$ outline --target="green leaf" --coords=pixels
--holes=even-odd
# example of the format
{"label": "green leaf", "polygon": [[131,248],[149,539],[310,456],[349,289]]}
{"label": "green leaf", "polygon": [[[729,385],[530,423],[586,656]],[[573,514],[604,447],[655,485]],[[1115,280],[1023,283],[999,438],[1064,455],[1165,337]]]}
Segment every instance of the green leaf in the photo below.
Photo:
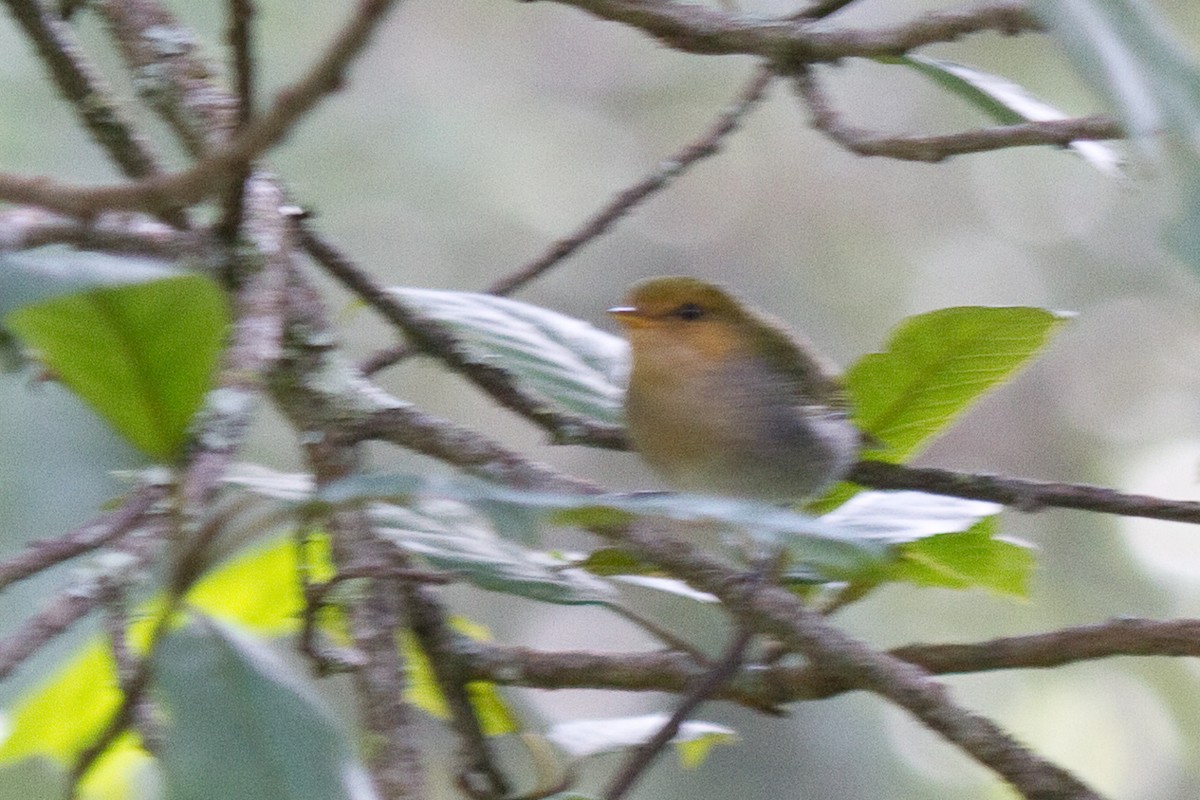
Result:
{"label": "green leaf", "polygon": [[1155,140],[1166,130],[1174,133],[1195,151],[1200,151],[1200,71],[1191,53],[1149,3],[1132,0],[1033,0],[1030,7],[1060,41],[1083,78],[1106,97],[1120,116],[1127,131],[1147,154],[1156,155],[1161,149]]}
{"label": "green leaf", "polygon": [[60,297],[16,309],[4,319],[7,326],[37,351],[58,377],[135,446],[155,459],[173,460],[185,445],[189,421],[199,408],[212,379],[229,319],[224,297],[213,282],[201,276],[188,275],[134,285],[100,289]]}
{"label": "green leaf", "polygon": [[1003,506],[988,502],[941,496],[912,491],[871,491],[857,494],[843,505],[822,517],[827,522],[845,531],[857,531],[861,536],[893,544],[893,558],[873,573],[864,572],[851,580],[868,585],[902,580],[922,586],[959,589],[980,588],[1004,595],[1025,597],[1034,562],[1030,545],[997,537],[998,516]]}
{"label": "green leaf", "polygon": [[[97,640],[85,646],[44,682],[27,693],[8,710],[10,734],[0,746],[0,766],[34,756],[48,757],[68,766],[94,741],[120,703],[116,672],[109,647]],[[193,607],[266,634],[284,634],[298,630],[303,601],[297,585],[296,547],[290,537],[280,537],[244,552],[210,571],[189,593],[187,601]],[[157,618],[156,600],[143,605],[128,634],[135,649],[142,650]],[[318,580],[328,569],[325,543],[319,540],[312,550],[318,560],[315,569]],[[108,763],[108,770],[95,769],[89,773],[89,780],[119,781],[114,772],[117,762]]]}
{"label": "green leaf", "polygon": [[444,327],[459,343],[468,361],[500,367],[513,375],[523,388],[566,410],[610,424],[622,423],[623,387],[628,366],[628,348],[623,339],[600,330],[580,320],[544,308],[492,295],[408,288],[389,289],[393,297]]}
{"label": "green leaf", "polygon": [[[581,758],[620,751],[640,746],[653,738],[668,720],[667,714],[651,714],[643,716],[569,721],[555,725],[546,733],[546,738],[571,756]],[[733,729],[712,723],[694,720],[685,722],[670,743],[676,746],[683,766],[692,767],[702,762],[713,745],[735,743],[739,738]]]}
{"label": "green leaf", "polygon": [[982,588],[998,594],[1021,598],[1028,597],[1028,584],[1034,565],[1034,556],[1028,544],[995,536],[996,518],[986,518],[964,532],[943,534],[922,539],[902,546],[898,562],[887,571],[887,579],[905,581],[919,585],[955,589]]}
{"label": "green leaf", "polygon": [[884,351],[866,355],[853,365],[845,377],[857,425],[883,446],[866,454],[872,459],[899,463],[912,457],[987,391],[1005,382],[1045,346],[1051,334],[1068,318],[1067,314],[1029,307],[951,307],[907,318],[891,335]]}
{"label": "green leaf", "polygon": [[[449,719],[450,712],[436,680],[427,655],[410,632],[405,631],[401,640],[408,678],[405,693],[406,700],[437,719]],[[493,682],[474,681],[467,684],[467,692],[484,734],[488,736],[498,736],[520,731],[520,724]],[[479,625],[460,617],[454,617],[449,621],[454,629],[475,640],[487,640],[486,634]]]}
{"label": "green leaf", "polygon": [[[914,54],[881,59],[886,63],[893,63],[910,67],[971,104],[1000,124],[1010,125],[1018,123],[1067,119],[1068,115],[1034,96],[1021,86],[1002,77],[981,71],[973,67]],[[1120,177],[1123,159],[1116,148],[1099,141],[1076,141],[1068,145],[1069,149],[1099,171],[1111,177]]]}
{"label": "green leaf", "polygon": [[35,250],[16,253],[0,253],[0,318],[19,307],[38,303],[58,296],[77,293],[96,288],[126,286],[191,274],[175,264],[155,259],[77,250],[64,246],[47,246]]}
{"label": "green leaf", "polygon": [[170,722],[161,758],[167,800],[205,800],[215,797],[267,800],[325,800],[372,797],[366,770],[357,762],[347,733],[316,695],[312,685],[260,642],[212,620],[197,616],[192,624],[167,634],[154,656],[154,686]]}
{"label": "green leaf", "polygon": [[0,747],[0,764],[12,763],[33,756],[48,757],[69,766],[103,729],[121,702],[121,693],[117,686],[116,668],[109,649],[97,641],[88,645],[46,682],[27,694],[8,710],[9,734]]}

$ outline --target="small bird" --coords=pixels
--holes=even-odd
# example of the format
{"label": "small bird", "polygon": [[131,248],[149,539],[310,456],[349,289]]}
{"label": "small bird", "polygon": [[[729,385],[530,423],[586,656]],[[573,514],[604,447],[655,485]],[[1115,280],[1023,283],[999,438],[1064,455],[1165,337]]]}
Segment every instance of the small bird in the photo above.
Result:
{"label": "small bird", "polygon": [[679,490],[783,502],[809,499],[845,475],[856,459],[861,435],[849,418],[847,402],[836,368],[776,320],[749,308],[716,285],[686,276],[649,278],[632,286],[623,305],[608,310],[623,327],[632,350],[632,367],[625,406],[628,433],[635,448],[665,480]]}

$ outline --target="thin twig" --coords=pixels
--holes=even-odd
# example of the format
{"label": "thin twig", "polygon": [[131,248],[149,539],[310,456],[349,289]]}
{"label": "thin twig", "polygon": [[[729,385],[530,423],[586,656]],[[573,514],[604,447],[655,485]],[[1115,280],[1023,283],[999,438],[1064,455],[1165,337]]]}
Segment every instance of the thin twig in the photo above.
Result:
{"label": "thin twig", "polygon": [[928,163],[938,163],[953,156],[1023,146],[1065,146],[1077,141],[1107,140],[1123,138],[1125,134],[1120,124],[1110,117],[1100,115],[1078,118],[1029,122],[994,126],[950,134],[913,136],[905,135],[885,135],[848,125],[841,118],[821,88],[812,69],[803,69],[794,75],[795,88],[809,109],[812,126],[848,150],[862,156],[878,156]]}
{"label": "thin twig", "polygon": [[761,99],[774,74],[770,66],[760,66],[742,89],[728,110],[719,116],[703,135],[660,163],[656,171],[614,197],[607,205],[570,235],[557,241],[541,256],[490,286],[486,291],[499,295],[508,295],[541,275],[588,243],[602,235],[614,223],[683,174],[696,163],[719,152],[723,139],[736,129],[743,118]]}
{"label": "thin twig", "polygon": [[711,659],[704,653],[689,642],[658,623],[618,603],[611,603],[606,606],[607,610],[627,620],[651,635],[673,650],[687,654],[699,664],[711,666]]}
{"label": "thin twig", "polygon": [[19,204],[35,205],[75,216],[85,217],[107,210],[137,210],[153,212],[198,202],[224,189],[244,167],[269,148],[281,141],[320,100],[344,85],[346,71],[350,63],[362,50],[389,10],[399,0],[364,0],[353,17],[303,78],[278,93],[269,111],[247,125],[226,144],[214,150],[193,166],[183,171],[153,176],[129,183],[104,186],[87,186],[64,183],[50,178],[0,174],[0,198]]}
{"label": "thin twig", "polygon": [[231,519],[241,510],[236,505],[221,510],[206,519],[185,539],[183,533],[185,515],[176,513],[170,543],[177,546],[177,552],[171,556],[165,589],[166,599],[154,623],[146,653],[131,669],[128,664],[119,676],[122,692],[121,703],[100,733],[76,757],[70,775],[71,797],[75,796],[82,780],[95,763],[130,725],[134,723],[143,706],[150,677],[153,654],[188,592],[211,563],[212,546]]}
{"label": "thin twig", "polygon": [[181,230],[147,216],[128,212],[106,213],[84,220],[57,214],[33,207],[21,207],[0,211],[0,253],[27,250],[51,244],[66,244],[80,249],[124,255],[143,256],[173,261],[190,258],[203,262],[211,259],[211,246],[206,230]]}
{"label": "thin twig", "polygon": [[[125,176],[137,179],[159,174],[161,170],[149,142],[137,134],[114,97],[111,89],[83,55],[69,25],[53,16],[45,4],[36,0],[5,0],[12,14],[35,46],[60,92],[71,104],[84,126]],[[179,229],[186,229],[189,225],[186,213],[180,206],[155,209],[164,221]]]}
{"label": "thin twig", "polygon": [[1125,493],[1097,486],[1064,483],[900,465],[865,460],[859,462],[848,477],[852,482],[875,489],[909,489],[949,496],[997,502],[1021,511],[1033,513],[1047,508],[1076,509],[1108,514],[1200,524],[1200,502],[1165,499],[1151,496]]}
{"label": "thin twig", "polygon": [[505,407],[523,416],[546,430],[557,444],[570,444],[586,439],[589,443],[601,446],[624,447],[624,437],[620,430],[578,415],[552,410],[544,401],[526,394],[508,372],[492,364],[470,359],[458,342],[440,323],[426,318],[378,284],[373,277],[313,231],[301,218],[296,220],[300,244],[325,270],[404,333],[420,351],[438,358],[449,367],[471,381]]}
{"label": "thin twig", "polygon": [[1043,29],[1024,1],[1000,0],[957,11],[935,11],[902,25],[879,30],[833,29],[790,17],[764,20],[761,16],[723,12],[697,3],[667,2],[647,2],[643,0],[556,0],[599,17],[634,27],[676,50],[703,55],[747,54],[761,56],[788,70],[800,64],[837,61],[849,57],[874,57],[898,55],[930,44],[953,41],[966,35],[995,30],[1008,35]]}
{"label": "thin twig", "polygon": [[736,673],[742,662],[746,649],[755,634],[749,628],[738,631],[725,654],[686,695],[668,719],[652,738],[636,749],[621,768],[602,796],[605,800],[620,800],[630,791],[637,780],[649,767],[670,741],[675,737],[690,714],[703,702],[708,699]]}
{"label": "thin twig", "polygon": [[[127,587],[111,579],[105,587],[103,622],[116,668],[118,686],[124,694],[141,694],[131,690],[137,680],[140,662],[130,647],[128,639],[129,617]],[[160,726],[151,712],[152,708],[148,699],[141,695],[139,700],[131,704],[131,725],[138,732],[143,748],[152,753],[158,753],[161,742]]]}
{"label": "thin twig", "polygon": [[1067,771],[1041,758],[991,721],[956,705],[943,687],[918,667],[872,648],[836,628],[783,587],[748,584],[745,575],[672,536],[661,524],[645,522],[619,530],[597,531],[622,543],[636,554],[671,571],[701,590],[716,595],[734,616],[808,657],[818,668],[840,676],[852,687],[873,692],[908,710],[926,726],[1005,779],[1030,800],[1096,800],[1098,795]]}
{"label": "thin twig", "polygon": [[500,767],[492,746],[486,736],[469,691],[470,672],[466,655],[458,645],[459,636],[451,629],[445,612],[432,595],[418,586],[400,584],[400,589],[405,595],[409,626],[425,654],[436,684],[450,711],[451,723],[458,737],[460,766],[457,783],[469,796],[478,800],[498,800],[510,794],[510,785]]}
{"label": "thin twig", "polygon": [[61,93],[72,105],[87,129],[126,176],[136,179],[159,172],[156,158],[146,140],[136,134],[112,95],[111,89],[82,54],[70,27],[52,16],[44,3],[34,0],[4,0],[13,16],[37,50]]}
{"label": "thin twig", "polygon": [[794,15],[793,18],[798,19],[823,19],[829,17],[848,6],[852,4],[856,0],[820,0],[815,5],[808,7]]}
{"label": "thin twig", "polygon": [[0,562],[0,590],[55,565],[113,542],[143,522],[150,511],[166,494],[167,487],[159,485],[146,485],[137,489],[119,509],[103,514],[79,527],[62,535],[30,543],[24,551]]}
{"label": "thin twig", "polygon": [[[237,104],[236,125],[238,131],[243,130],[254,117],[255,83],[253,48],[253,21],[255,9],[253,0],[229,0],[229,21],[228,42],[233,54],[232,67]],[[240,168],[227,189],[221,223],[218,227],[222,238],[228,243],[235,243],[242,218],[242,207],[245,185],[251,171],[248,162]]]}

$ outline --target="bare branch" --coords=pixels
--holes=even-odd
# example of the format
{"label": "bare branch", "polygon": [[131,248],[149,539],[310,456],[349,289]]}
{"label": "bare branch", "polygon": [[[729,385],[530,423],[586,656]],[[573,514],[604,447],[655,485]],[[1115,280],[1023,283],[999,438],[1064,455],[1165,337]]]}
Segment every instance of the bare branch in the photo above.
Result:
{"label": "bare branch", "polygon": [[637,780],[653,762],[666,746],[677,734],[689,715],[701,704],[727,683],[740,667],[746,650],[754,635],[752,630],[745,628],[737,632],[726,653],[687,693],[683,700],[653,737],[635,750],[622,766],[602,796],[606,800],[621,800],[632,788]]}
{"label": "bare branch", "polygon": [[[38,612],[24,621],[19,629],[0,640],[0,680],[4,680],[20,665],[51,641],[101,605],[109,593],[111,576],[99,572],[95,576],[78,581],[56,595]],[[145,565],[157,551],[159,531],[155,529],[126,539],[116,548],[119,552],[128,554],[132,560],[127,563],[119,563],[114,568],[123,572],[133,571]]]}
{"label": "bare branch", "polygon": [[508,295],[541,275],[586,244],[602,235],[614,223],[683,174],[695,163],[719,152],[723,139],[737,128],[741,120],[761,99],[774,74],[769,67],[760,67],[739,94],[730,108],[720,116],[702,136],[662,162],[656,171],[639,182],[618,194],[609,204],[570,235],[553,243],[544,254],[512,274],[493,284],[487,291],[499,295]]}
{"label": "bare branch", "polygon": [[469,360],[456,340],[438,322],[426,318],[380,286],[373,277],[316,234],[303,220],[297,220],[300,242],[323,268],[405,334],[414,346],[423,352],[438,358],[452,369],[470,380],[505,407],[527,418],[551,434],[555,443],[570,444],[586,440],[589,444],[618,448],[625,446],[623,432],[616,428],[579,416],[550,409],[539,399],[526,395],[508,373],[500,367]]}
{"label": "bare branch", "polygon": [[221,191],[256,157],[285,138],[297,122],[323,98],[343,86],[345,71],[397,0],[363,0],[357,13],[343,29],[304,78],[279,93],[269,111],[246,126],[225,145],[218,148],[187,170],[154,176],[132,183],[104,186],[84,186],[62,183],[49,178],[0,174],[0,198],[19,204],[34,205],[76,216],[87,217],[106,210],[160,211],[178,205],[191,205]]}
{"label": "bare branch", "polygon": [[471,679],[468,660],[457,646],[459,636],[450,628],[446,613],[431,594],[419,586],[401,585],[405,596],[410,628],[425,653],[438,688],[450,711],[451,722],[459,740],[460,767],[458,783],[470,797],[482,800],[505,798],[510,792],[509,783],[500,768],[492,745],[487,739],[467,686]]}
{"label": "bare branch", "polygon": [[1171,500],[1150,496],[1123,493],[1101,487],[981,474],[966,473],[940,469],[916,467],[865,460],[855,466],[848,479],[863,486],[878,489],[911,489],[949,496],[997,502],[1025,512],[1034,512],[1047,508],[1064,508],[1127,516],[1200,524],[1200,502]]}
{"label": "bare branch", "polygon": [[36,0],[5,0],[14,19],[18,22],[46,65],[59,90],[75,109],[84,125],[126,176],[137,178],[157,173],[159,169],[148,142],[134,132],[130,123],[124,119],[120,108],[113,98],[111,90],[82,54],[70,27],[50,14],[45,4]]}
{"label": "bare branch", "polygon": [[811,69],[804,69],[795,74],[794,87],[809,109],[812,126],[848,150],[862,156],[883,156],[901,160],[938,163],[952,156],[1022,146],[1050,145],[1064,147],[1076,141],[1117,139],[1125,136],[1122,127],[1112,118],[1100,115],[1088,117],[993,126],[959,133],[923,136],[885,135],[848,125],[843,121],[821,88]]}
{"label": "bare branch", "polygon": [[[1200,619],[1160,620],[1118,618],[1106,622],[969,643],[908,645],[888,651],[891,656],[918,666],[931,674],[962,674],[1003,670],[1049,668],[1110,657],[1200,657]],[[578,651],[556,652],[476,642],[471,649],[473,678],[501,684],[544,689],[606,689],[632,691],[683,692],[707,668],[683,652],[618,653]],[[808,666],[753,665],[746,667],[713,696],[760,710],[765,706],[828,698],[856,688],[838,675]]]}
{"label": "bare branch", "polygon": [[[237,104],[236,125],[238,131],[244,130],[254,116],[255,80],[253,55],[252,24],[255,13],[254,0],[229,0],[229,21],[228,42],[233,54],[232,67]],[[231,243],[235,242],[241,224],[243,199],[246,181],[251,171],[248,164],[237,171],[227,190],[219,231],[224,240]]]}
{"label": "bare branch", "polygon": [[849,57],[874,57],[898,55],[929,44],[952,41],[969,34],[992,31],[1010,35],[1028,31],[1040,31],[1043,27],[1023,2],[1000,0],[960,11],[936,11],[901,26],[873,31],[857,30],[833,30],[798,17],[769,20],[750,15],[723,12],[700,4],[659,0],[557,0],[604,19],[619,22],[639,29],[675,50],[703,55],[756,54],[788,70],[800,64],[835,61]]}
{"label": "bare branch", "polygon": [[[406,673],[397,634],[406,617],[406,598],[396,588],[395,578],[367,578],[367,587],[346,608],[353,645],[362,660],[353,675],[362,724],[372,743],[366,758],[380,796],[393,800],[418,797],[422,792],[423,774],[413,711],[405,699]],[[273,382],[274,396],[297,429],[308,431],[306,453],[318,485],[347,476],[360,468],[363,448],[340,436],[338,428],[345,423],[345,398],[334,391],[315,390],[313,376],[325,371],[337,376],[331,333],[319,293],[294,273],[287,297],[288,331],[294,337],[281,360]],[[334,563],[339,572],[380,571],[407,564],[397,563],[395,548],[375,537],[364,514],[356,509],[333,513],[328,521]]]}
{"label": "bare branch", "polygon": [[37,208],[21,207],[0,211],[0,252],[15,252],[52,244],[70,245],[80,249],[124,255],[143,256],[168,260],[191,258],[210,260],[212,256],[207,232],[202,230],[180,230],[141,214],[118,212],[104,214],[85,220],[60,215]]}
{"label": "bare branch", "polygon": [[119,509],[102,515],[80,527],[59,536],[30,543],[24,551],[0,562],[0,590],[52,566],[108,544],[125,534],[144,521],[147,514],[167,493],[166,487],[157,485],[139,487]]}
{"label": "bare branch", "polygon": [[124,58],[129,74],[140,77],[135,85],[143,102],[163,118],[189,153],[197,158],[227,142],[236,126],[236,98],[213,87],[214,66],[198,56],[195,35],[157,0],[93,0],[88,4],[103,17]]}
{"label": "bare branch", "polygon": [[1030,800],[1095,800],[1099,796],[1064,769],[1051,764],[1016,741],[994,723],[955,704],[944,688],[918,667],[871,648],[833,626],[784,588],[748,581],[746,576],[674,537],[661,525],[644,523],[618,531],[596,532],[612,537],[646,559],[663,566],[701,590],[716,595],[732,614],[808,657],[817,669],[836,674],[852,687],[877,693],[912,713],[921,722],[1000,775]]}
{"label": "bare branch", "polygon": [[420,411],[411,405],[395,401],[394,406],[374,411],[347,423],[343,434],[351,440],[385,441],[445,461],[471,474],[512,487],[594,494],[603,493],[601,486],[557,472],[548,466],[529,460],[518,452],[505,448],[478,432],[446,421]]}

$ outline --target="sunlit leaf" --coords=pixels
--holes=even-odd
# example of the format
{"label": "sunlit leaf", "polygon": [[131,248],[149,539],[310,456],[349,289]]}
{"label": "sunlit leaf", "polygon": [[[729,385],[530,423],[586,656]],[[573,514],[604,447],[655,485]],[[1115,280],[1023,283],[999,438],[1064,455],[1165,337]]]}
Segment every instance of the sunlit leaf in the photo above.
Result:
{"label": "sunlit leaf", "polygon": [[168,800],[207,800],[212,797],[251,798],[258,800],[335,800],[339,798],[370,798],[374,796],[365,769],[357,761],[347,733],[321,701],[308,681],[258,641],[221,624],[197,616],[191,625],[168,633],[154,656],[154,687],[169,721],[161,761]]}
{"label": "sunlit leaf", "polygon": [[[44,682],[30,690],[9,709],[10,734],[0,747],[0,765],[34,756],[48,757],[67,766],[96,738],[120,703],[116,672],[110,649],[98,640],[85,646]],[[197,583],[187,597],[190,605],[222,619],[236,622],[264,634],[283,634],[297,630],[302,602],[297,586],[296,547],[289,537],[281,537],[248,550],[215,568]],[[144,648],[156,619],[156,602],[145,605],[128,633],[131,643],[136,650]],[[316,579],[328,574],[326,544],[320,540],[311,548]],[[103,774],[98,768],[91,773],[95,781]]]}
{"label": "sunlit leaf", "polygon": [[[427,655],[419,646],[415,637],[406,631],[401,640],[406,664],[408,681],[405,691],[405,698],[416,707],[439,719],[448,719],[451,714],[436,680]],[[516,732],[521,729],[518,721],[494,684],[483,681],[471,681],[466,687],[474,711],[485,736],[497,736]],[[477,624],[460,617],[453,617],[450,623],[455,630],[473,639],[487,638],[485,634]]]}
{"label": "sunlit leaf", "polygon": [[995,535],[996,517],[984,519],[965,531],[931,536],[903,545],[899,550],[899,559],[887,572],[888,579],[905,581],[919,585],[955,589],[982,588],[998,594],[1021,598],[1027,597],[1029,581],[1035,564],[1031,545]]}
{"label": "sunlit leaf", "polygon": [[893,557],[873,574],[864,573],[854,579],[863,585],[902,581],[922,586],[959,589],[982,588],[999,594],[1024,597],[1034,564],[1031,546],[997,536],[997,522],[1002,506],[989,502],[956,498],[911,491],[873,491],[857,494],[822,519],[844,529],[858,532],[862,536],[894,544]]}
{"label": "sunlit leaf", "polygon": [[627,345],[622,339],[574,318],[533,305],[491,295],[409,288],[390,289],[393,296],[426,317],[437,321],[457,339],[466,357],[473,362],[501,367],[512,374],[524,389],[568,410],[610,424],[619,424],[622,416],[623,386],[628,365]]}
{"label": "sunlit leaf", "polygon": [[1009,379],[1045,346],[1050,336],[1070,315],[1031,307],[953,307],[907,318],[892,334],[883,351],[864,356],[851,367],[846,376],[856,424],[883,445],[868,454],[870,458],[896,463],[909,459],[984,394]]}
{"label": "sunlit leaf", "polygon": [[32,756],[46,756],[66,765],[71,764],[83,749],[95,739],[120,704],[122,694],[117,687],[116,668],[109,649],[97,641],[84,648],[47,681],[28,693],[8,710],[9,735],[0,746],[0,764],[11,763]]}
{"label": "sunlit leaf", "polygon": [[55,374],[131,443],[155,459],[170,460],[177,456],[186,440],[189,422],[198,410],[213,377],[229,318],[224,297],[213,281],[195,274],[62,296],[18,308],[7,315],[4,324],[35,350]]}
{"label": "sunlit leaf", "polygon": [[[1005,78],[964,65],[916,54],[880,59],[910,67],[972,104],[998,123],[1009,125],[1018,123],[1067,119],[1068,115],[1031,94],[1023,87]],[[1120,177],[1123,158],[1115,147],[1099,141],[1074,141],[1067,147],[1097,170],[1111,177]]]}

